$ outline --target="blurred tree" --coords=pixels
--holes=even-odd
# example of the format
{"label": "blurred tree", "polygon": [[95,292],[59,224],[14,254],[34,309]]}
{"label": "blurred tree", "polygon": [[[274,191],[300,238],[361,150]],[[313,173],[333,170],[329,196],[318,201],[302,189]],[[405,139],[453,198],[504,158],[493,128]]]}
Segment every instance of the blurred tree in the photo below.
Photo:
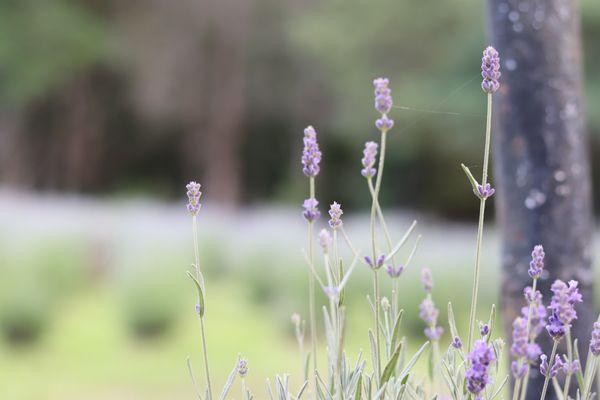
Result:
{"label": "blurred tree", "polygon": [[[27,128],[35,114],[36,104],[40,104],[51,92],[65,88],[65,96],[76,96],[70,100],[76,109],[67,107],[66,112],[74,111],[67,117],[74,126],[67,126],[65,131],[72,145],[63,147],[59,153],[62,159],[70,158],[67,166],[72,175],[69,179],[73,186],[90,161],[80,159],[89,155],[89,143],[80,143],[78,132],[81,128],[83,137],[100,136],[89,131],[96,126],[93,120],[87,120],[92,109],[84,101],[94,94],[85,85],[85,78],[81,79],[88,67],[103,57],[105,53],[103,27],[100,19],[77,3],[60,0],[52,0],[41,2],[31,0],[17,1],[8,0],[0,3],[0,115],[2,119],[0,126],[0,141],[3,150],[0,154],[0,174],[5,181],[17,184],[35,185],[37,175],[45,175],[38,145],[48,140],[62,141],[51,132],[44,127],[34,133]],[[79,147],[79,143],[85,147],[70,152],[68,148]]]}
{"label": "blurred tree", "polygon": [[[549,274],[538,282],[538,288],[546,297],[554,279],[578,279],[585,303],[577,308],[578,318],[574,326],[573,337],[579,340],[580,354],[586,355],[592,323],[595,319],[591,252],[593,222],[588,144],[584,118],[584,110],[579,1],[520,1],[489,0],[492,42],[501,54],[503,71],[495,109],[496,144],[495,148],[499,219],[503,241],[503,310],[507,332],[511,331],[511,322],[524,306],[523,289],[532,282],[527,272],[533,246],[542,243],[546,253],[546,267]],[[527,398],[538,398],[544,378],[533,370]],[[546,353],[552,346],[547,335],[542,335]]]}

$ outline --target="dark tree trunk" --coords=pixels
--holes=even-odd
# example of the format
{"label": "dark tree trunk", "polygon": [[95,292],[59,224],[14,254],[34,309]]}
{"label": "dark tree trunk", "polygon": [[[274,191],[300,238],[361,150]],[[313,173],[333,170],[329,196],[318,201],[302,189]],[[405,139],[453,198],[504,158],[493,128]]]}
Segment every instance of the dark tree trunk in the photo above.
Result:
{"label": "dark tree trunk", "polygon": [[[498,50],[502,59],[501,89],[495,99],[495,172],[498,191],[497,201],[499,222],[503,241],[502,259],[503,271],[503,314],[508,335],[513,320],[524,303],[522,291],[532,280],[526,275],[533,245],[541,244],[545,247],[547,275],[541,280],[539,287],[548,303],[550,285],[556,279],[579,280],[585,303],[577,307],[579,317],[574,326],[573,337],[579,339],[580,354],[586,355],[594,315],[593,276],[591,264],[593,218],[591,204],[591,188],[582,89],[580,18],[578,2],[573,0],[488,0],[490,22],[491,42]],[[527,395],[527,399],[539,399],[543,379],[536,369],[532,369],[532,378]],[[545,332],[541,335],[544,351],[549,354],[549,341]]]}

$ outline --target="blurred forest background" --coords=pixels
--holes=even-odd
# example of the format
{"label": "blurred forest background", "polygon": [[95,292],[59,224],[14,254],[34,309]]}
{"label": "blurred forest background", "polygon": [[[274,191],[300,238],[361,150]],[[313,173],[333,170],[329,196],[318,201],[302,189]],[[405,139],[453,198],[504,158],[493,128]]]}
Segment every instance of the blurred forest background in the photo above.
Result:
{"label": "blurred forest background", "polygon": [[[184,361],[189,354],[201,377],[199,342],[192,287],[184,275],[192,259],[191,223],[185,210],[184,185],[193,178],[202,183],[207,203],[200,216],[201,261],[207,272],[207,322],[209,351],[217,384],[223,382],[240,351],[250,362],[249,383],[262,399],[265,378],[287,370],[298,383],[301,367],[288,315],[306,310],[306,272],[299,249],[304,246],[305,228],[299,210],[307,189],[299,165],[303,127],[314,124],[325,156],[316,188],[322,205],[338,200],[344,205],[348,230],[359,247],[365,248],[367,191],[359,171],[364,142],[375,138],[372,78],[389,76],[396,107],[391,113],[397,124],[390,136],[382,198],[385,206],[395,209],[389,224],[396,239],[417,216],[423,241],[401,285],[407,333],[414,348],[424,339],[416,310],[424,295],[417,283],[419,268],[429,266],[440,284],[433,295],[442,311],[450,299],[458,310],[467,310],[467,301],[457,287],[469,285],[474,252],[476,203],[458,163],[480,167],[485,117],[485,98],[479,87],[481,50],[486,46],[483,2],[476,0],[326,0],[4,0],[0,2],[0,329],[0,398],[15,400],[62,399],[160,400],[189,399],[193,396]],[[600,68],[600,1],[582,0],[587,110],[592,156],[600,150]],[[359,270],[349,284],[349,347],[356,352],[369,346],[364,327],[371,324],[365,296],[371,290],[366,270]],[[492,227],[484,245],[482,310],[498,299],[498,237]],[[600,157],[592,157],[595,183],[600,183]],[[515,68],[515,60],[503,60],[502,68]],[[457,313],[459,325],[466,323],[466,311]],[[518,14],[510,19],[518,27]]]}
{"label": "blurred forest background", "polygon": [[[33,189],[98,194],[142,193],[172,198],[180,194],[181,183],[195,176],[203,183],[207,198],[232,205],[281,200],[296,203],[304,189],[297,164],[303,126],[312,124],[317,128],[326,157],[320,186],[323,199],[336,197],[351,209],[364,201],[352,188],[361,183],[357,172],[362,143],[374,135],[371,80],[378,75],[390,76],[397,108],[393,112],[400,140],[393,141],[387,170],[395,183],[385,194],[386,204],[413,207],[452,217],[473,216],[474,203],[470,201],[461,174],[452,174],[460,161],[478,165],[484,106],[478,87],[478,61],[485,42],[483,3],[477,0],[433,1],[380,1],[373,3],[360,0],[302,1],[256,0],[180,0],[172,3],[159,0],[6,0],[0,3],[0,175],[2,183]],[[600,51],[594,39],[600,34],[600,4],[593,0],[582,0],[589,126],[593,151],[600,148],[600,103]],[[503,68],[516,68],[507,59]]]}

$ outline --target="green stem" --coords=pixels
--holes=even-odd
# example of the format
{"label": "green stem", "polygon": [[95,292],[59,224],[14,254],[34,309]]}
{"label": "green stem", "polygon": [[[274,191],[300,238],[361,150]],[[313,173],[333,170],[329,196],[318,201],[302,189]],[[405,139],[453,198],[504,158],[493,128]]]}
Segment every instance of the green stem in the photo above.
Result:
{"label": "green stem", "polygon": [[[372,198],[370,225],[372,249],[372,258],[373,262],[376,262],[377,256],[375,226],[379,193],[381,185],[385,160],[386,142],[386,131],[382,129],[381,133],[380,154],[376,182]],[[376,382],[380,382],[381,365],[380,354],[380,341],[379,310],[380,307],[378,271],[374,269],[374,297],[375,319],[375,333],[377,368]]]}
{"label": "green stem", "polygon": [[[479,220],[478,225],[476,249],[476,256],[473,283],[472,296],[469,323],[469,332],[467,348],[470,353],[472,344],[475,321],[478,293],[480,269],[481,250],[483,237],[483,232],[485,209],[485,203],[486,199],[482,198],[480,201]],[[491,139],[492,100],[492,94],[487,94],[487,111],[486,128],[482,180],[481,185],[485,186],[487,182],[488,174],[489,158]]]}
{"label": "green stem", "polygon": [[555,354],[557,349],[558,341],[554,340],[554,342],[551,354],[549,363],[548,368],[544,382],[543,389],[541,395],[540,400],[544,400],[545,398],[550,378],[550,372],[554,363]]}
{"label": "green stem", "polygon": [[518,398],[520,388],[522,380],[521,378],[517,378],[514,385],[512,398],[513,400],[517,400]]}
{"label": "green stem", "polygon": [[[206,339],[204,321],[204,316],[200,316],[200,325],[203,354],[206,378],[209,400],[212,399],[212,392],[207,351]],[[206,294],[204,286],[204,280],[202,275],[200,271],[199,256],[198,238],[197,231],[197,217],[194,215],[192,219],[193,225],[193,242],[194,248],[196,277],[201,284],[204,297],[206,297]]]}
{"label": "green stem", "polygon": [[[317,371],[318,367],[317,360],[317,339],[316,324],[315,301],[315,279],[310,270],[309,273],[309,312],[311,337],[312,351],[314,370],[314,386],[313,395],[314,399],[317,399]],[[308,224],[308,256],[312,265],[314,260],[313,241],[313,223],[311,220]],[[309,188],[310,198],[315,198],[315,182],[314,177],[309,177]]]}

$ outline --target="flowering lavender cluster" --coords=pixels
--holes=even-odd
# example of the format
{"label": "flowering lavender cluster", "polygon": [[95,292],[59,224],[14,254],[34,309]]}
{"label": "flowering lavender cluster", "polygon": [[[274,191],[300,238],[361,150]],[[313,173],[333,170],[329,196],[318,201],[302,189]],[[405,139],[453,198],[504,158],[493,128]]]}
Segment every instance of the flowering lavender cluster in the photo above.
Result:
{"label": "flowering lavender cluster", "polygon": [[439,315],[439,311],[435,306],[431,294],[433,287],[433,280],[431,272],[428,268],[422,268],[421,281],[426,292],[427,296],[420,305],[420,311],[419,316],[424,321],[427,326],[424,331],[426,337],[433,341],[436,341],[440,339],[443,333],[443,328],[437,325],[437,320]]}
{"label": "flowering lavender cluster", "polygon": [[390,111],[393,105],[393,102],[391,94],[391,90],[388,86],[390,81],[386,78],[378,78],[373,81],[375,96],[375,109],[381,113],[381,118],[377,119],[375,123],[376,127],[382,132],[386,132],[394,126],[394,121],[390,119],[387,115]]}
{"label": "flowering lavender cluster", "polygon": [[482,393],[487,385],[491,382],[490,375],[490,367],[496,360],[496,358],[493,347],[484,340],[480,339],[475,342],[473,349],[468,356],[470,366],[465,375],[467,382],[467,390],[474,395],[477,400],[482,398],[481,392]]}
{"label": "flowering lavender cluster", "polygon": [[320,171],[320,163],[322,155],[317,141],[317,134],[315,130],[311,125],[304,129],[304,147],[301,160],[303,167],[303,173],[308,177],[314,177],[318,175]]}
{"label": "flowering lavender cluster", "polygon": [[367,178],[372,178],[376,173],[376,169],[374,166],[376,160],[378,145],[376,142],[370,141],[365,143],[365,148],[363,152],[362,164],[364,168],[361,170],[361,174]]}
{"label": "flowering lavender cluster", "polygon": [[[415,399],[492,400],[501,393],[508,379],[497,379],[499,368],[492,368],[500,358],[504,343],[501,338],[494,338],[495,310],[493,305],[488,322],[480,321],[477,336],[477,296],[486,200],[496,192],[488,181],[487,169],[490,146],[492,95],[499,89],[500,61],[498,53],[492,46],[484,49],[481,68],[483,79],[482,88],[488,95],[488,113],[482,178],[480,185],[465,165],[463,168],[481,205],[477,235],[475,268],[467,340],[463,343],[456,324],[452,304],[448,304],[448,323],[451,340],[445,352],[441,348],[444,330],[438,323],[440,313],[433,300],[434,285],[431,270],[421,269],[421,280],[426,296],[419,306],[419,316],[425,324],[424,334],[427,340],[411,357],[407,357],[405,339],[400,332],[403,313],[401,306],[403,289],[399,278],[408,266],[417,248],[418,237],[405,261],[397,262],[417,222],[412,224],[399,242],[395,246],[379,202],[387,134],[395,123],[389,117],[393,104],[388,78],[374,79],[374,105],[379,114],[375,124],[380,134],[380,141],[367,141],[362,154],[360,174],[364,177],[371,200],[369,255],[362,255],[345,231],[342,205],[334,201],[328,209],[329,219],[315,235],[320,216],[315,180],[320,171],[321,153],[314,127],[308,126],[304,131],[301,161],[303,173],[309,180],[309,193],[302,205],[302,215],[308,226],[307,244],[304,254],[309,274],[309,317],[305,322],[299,314],[293,314],[291,320],[301,356],[301,367],[305,374],[305,382],[295,394],[291,392],[287,375],[275,377],[275,390],[268,384],[271,400],[300,400],[304,393],[310,393],[314,400],[348,400],[352,399],[381,400]],[[514,378],[513,399],[525,399],[529,374],[539,360],[539,370],[546,379],[540,400],[544,400],[549,380],[564,374],[563,400],[568,400],[569,386],[572,375],[577,374],[579,400],[592,400],[591,386],[600,356],[600,320],[594,324],[589,347],[591,355],[584,372],[570,336],[570,329],[577,316],[575,306],[583,300],[577,282],[556,280],[551,288],[553,294],[549,307],[544,306],[541,292],[537,288],[538,280],[543,279],[545,256],[544,247],[538,245],[532,250],[528,273],[534,282],[523,291],[526,302],[513,322],[512,340],[510,346],[511,364],[510,369]],[[344,291],[355,266],[362,263],[367,266],[373,278],[373,293],[368,298],[373,316],[373,324],[368,331],[372,371],[367,371],[366,361],[350,362],[344,349],[347,317]],[[207,391],[195,395],[200,400],[213,400],[204,325],[205,321],[204,279],[199,265],[196,220],[200,207],[200,184],[191,181],[187,186],[188,210],[193,217],[195,258],[194,273],[188,273],[198,292],[198,305]],[[249,370],[247,361],[239,357],[219,397],[225,400],[236,376],[241,379],[242,398],[249,400],[255,397],[244,385]],[[426,351],[430,352],[430,371],[428,383],[414,376],[413,367]],[[322,311],[326,354],[325,365],[318,363],[317,310]],[[545,330],[554,340],[552,353],[547,356],[536,341]],[[557,344],[564,336],[569,340],[567,354],[557,354]],[[319,287],[326,296],[326,302],[319,307],[314,290]],[[389,286],[379,282],[381,268],[390,276]],[[310,351],[304,347],[305,331],[310,332]],[[197,384],[192,369],[188,363],[192,381]],[[339,250],[345,244],[347,252]],[[320,247],[321,257],[315,255]],[[383,297],[382,290],[390,290]]]}
{"label": "flowering lavender cluster", "polygon": [[200,199],[202,192],[200,191],[201,185],[195,181],[191,181],[186,185],[188,201],[187,206],[187,210],[192,216],[196,216],[200,210],[201,206],[200,203]]}
{"label": "flowering lavender cluster", "polygon": [[499,54],[494,47],[490,46],[483,51],[482,63],[481,66],[483,80],[481,86],[484,92],[491,94],[495,93],[499,88],[499,79],[501,75],[500,70],[500,61]]}
{"label": "flowering lavender cluster", "polygon": [[578,290],[578,282],[573,280],[569,281],[568,285],[564,282],[560,280],[556,280],[551,287],[553,294],[550,306],[548,308],[551,312],[546,328],[551,337],[558,341],[571,327],[572,321],[578,317],[575,309],[575,304],[582,301],[582,297]]}

